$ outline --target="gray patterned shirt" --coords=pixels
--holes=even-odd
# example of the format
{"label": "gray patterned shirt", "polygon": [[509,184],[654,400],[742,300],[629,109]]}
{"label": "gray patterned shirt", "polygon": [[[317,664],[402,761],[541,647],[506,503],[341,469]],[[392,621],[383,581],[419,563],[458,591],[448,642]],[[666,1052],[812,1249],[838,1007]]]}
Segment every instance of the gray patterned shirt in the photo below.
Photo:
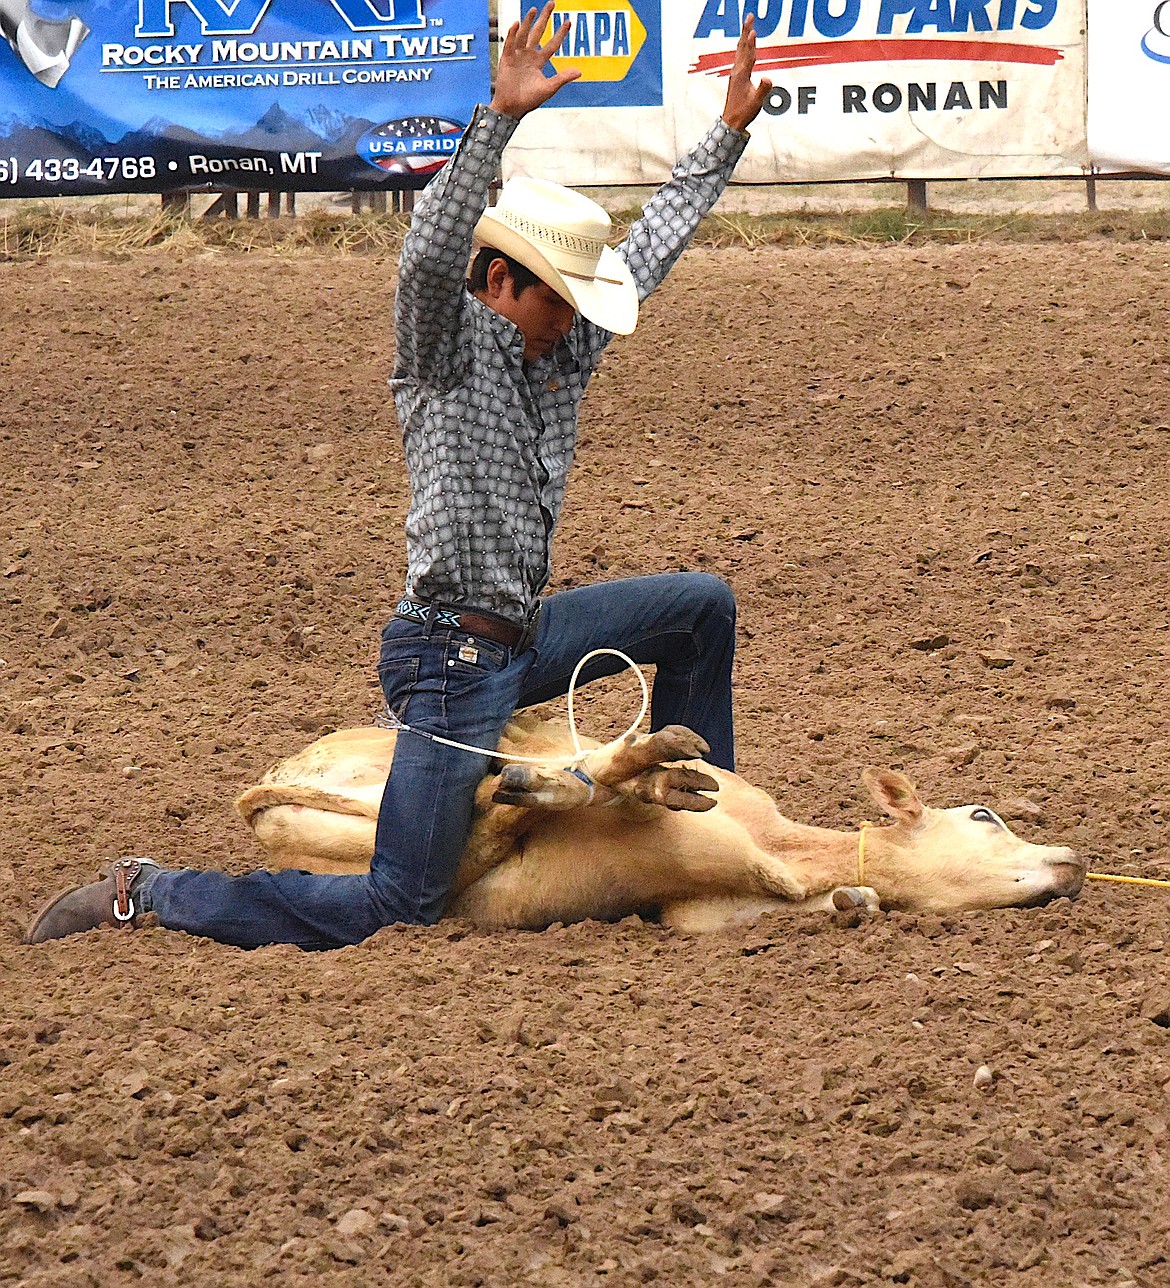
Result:
{"label": "gray patterned shirt", "polygon": [[[534,363],[523,362],[524,338],[516,327],[465,289],[474,226],[485,209],[503,150],[519,122],[485,107],[479,107],[455,156],[421,194],[402,250],[396,301],[396,360],[391,383],[402,432],[413,497],[406,523],[408,593],[424,601],[491,612],[521,624],[549,579],[552,541],[574,452],[579,403],[586,384],[613,334],[578,316],[567,337]],[[748,139],[719,119],[699,146],[679,161],[669,181],[654,196],[617,250],[629,265],[642,301],[659,285],[725,187]]]}

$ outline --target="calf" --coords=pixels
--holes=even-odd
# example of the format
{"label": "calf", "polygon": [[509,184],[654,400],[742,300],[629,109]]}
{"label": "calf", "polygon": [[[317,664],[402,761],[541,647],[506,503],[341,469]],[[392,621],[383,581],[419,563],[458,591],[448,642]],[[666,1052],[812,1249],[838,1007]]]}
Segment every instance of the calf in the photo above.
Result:
{"label": "calf", "polygon": [[[869,769],[862,776],[869,793],[893,824],[850,833],[800,824],[783,817],[770,797],[736,775],[701,762],[706,746],[690,731],[676,727],[589,749],[578,774],[563,769],[573,752],[552,726],[524,716],[508,726],[499,753],[548,758],[550,766],[513,763],[486,775],[478,795],[476,816],[446,912],[486,927],[536,928],[590,918],[615,920],[631,913],[654,914],[680,930],[707,930],[749,919],[782,903],[811,908],[862,906],[942,912],[1035,904],[1079,893],[1086,867],[1072,849],[1026,843],[984,805],[932,810],[921,802],[912,783],[898,771]],[[235,803],[273,865],[321,872],[366,871],[372,854],[378,806],[393,756],[394,732],[368,727],[331,733],[277,766]]]}

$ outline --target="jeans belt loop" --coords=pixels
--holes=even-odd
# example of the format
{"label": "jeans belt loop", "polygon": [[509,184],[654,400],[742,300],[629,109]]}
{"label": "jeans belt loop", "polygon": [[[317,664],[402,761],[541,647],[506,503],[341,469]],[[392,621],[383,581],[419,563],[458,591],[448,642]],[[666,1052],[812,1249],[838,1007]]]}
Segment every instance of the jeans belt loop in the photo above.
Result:
{"label": "jeans belt loop", "polygon": [[542,601],[538,599],[529,615],[520,638],[513,650],[513,656],[517,656],[531,647],[534,641],[542,609]]}

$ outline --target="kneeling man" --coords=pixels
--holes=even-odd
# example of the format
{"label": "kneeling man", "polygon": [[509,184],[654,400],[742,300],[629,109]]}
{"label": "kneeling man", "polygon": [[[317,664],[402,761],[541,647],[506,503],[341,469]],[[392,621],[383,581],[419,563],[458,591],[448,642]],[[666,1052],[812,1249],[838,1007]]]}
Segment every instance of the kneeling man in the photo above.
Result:
{"label": "kneeling man", "polygon": [[[656,668],[650,727],[685,724],[707,741],[713,764],[734,769],[731,686],[736,604],[727,584],[708,574],[677,573],[614,581],[540,597],[549,580],[552,543],[576,442],[578,407],[585,386],[614,335],[633,332],[641,302],[660,284],[728,182],[771,84],[750,79],[756,58],[753,18],[745,22],[721,117],[695,149],[682,158],[617,250],[606,245],[610,219],[595,202],[557,185],[517,177],[489,210],[487,196],[517,122],[580,73],[545,74],[570,25],[539,43],[554,8],[551,2],[513,26],[503,44],[492,103],[477,110],[453,159],[419,199],[401,257],[396,303],[395,397],[413,493],[406,528],[408,582],[382,637],[379,673],[389,713],[401,723],[369,875],[326,876],[290,871],[233,877],[213,871],[166,871],[146,858],[119,859],[110,877],[58,896],[33,923],[27,939],[36,943],[153,912],[162,925],[245,947],[278,942],[319,949],[357,943],[391,922],[432,924],[441,917],[470,827],[476,788],[487,767],[484,758],[450,743],[493,750],[513,710],[564,694],[577,661],[596,648],[614,648]],[[581,674],[585,681],[617,671],[620,662],[596,658]]]}

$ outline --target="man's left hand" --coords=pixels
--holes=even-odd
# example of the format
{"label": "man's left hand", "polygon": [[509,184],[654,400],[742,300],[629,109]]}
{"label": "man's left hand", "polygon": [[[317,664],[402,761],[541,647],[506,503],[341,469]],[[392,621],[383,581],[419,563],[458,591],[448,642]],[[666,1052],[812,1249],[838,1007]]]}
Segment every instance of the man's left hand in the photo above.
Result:
{"label": "man's left hand", "polygon": [[753,84],[751,77],[756,59],[756,39],[754,15],[750,14],[744,20],[737,48],[735,61],[729,79],[726,100],[722,118],[729,127],[743,133],[759,113],[767,96],[772,90],[772,81],[762,78],[758,84]]}

